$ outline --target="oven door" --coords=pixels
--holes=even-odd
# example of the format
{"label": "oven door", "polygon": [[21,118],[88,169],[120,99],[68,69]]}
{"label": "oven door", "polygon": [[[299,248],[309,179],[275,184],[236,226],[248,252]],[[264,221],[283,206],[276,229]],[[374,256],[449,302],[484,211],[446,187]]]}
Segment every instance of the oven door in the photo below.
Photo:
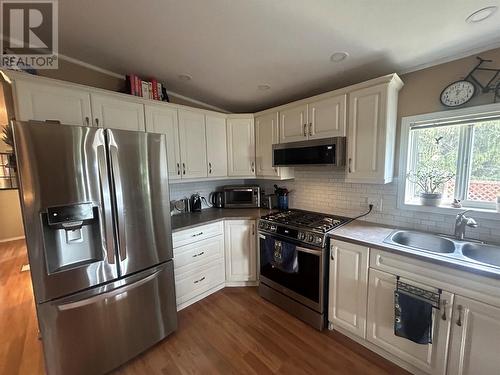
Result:
{"label": "oven door", "polygon": [[[260,281],[272,288],[290,297],[300,303],[318,312],[323,313],[324,307],[324,270],[325,260],[324,249],[302,247],[289,240],[284,239],[279,236],[259,233],[260,249]],[[287,242],[296,245],[298,265],[298,271],[294,273],[283,272],[270,263],[273,258],[274,246],[269,244],[273,241],[265,241],[269,236],[276,241]]]}

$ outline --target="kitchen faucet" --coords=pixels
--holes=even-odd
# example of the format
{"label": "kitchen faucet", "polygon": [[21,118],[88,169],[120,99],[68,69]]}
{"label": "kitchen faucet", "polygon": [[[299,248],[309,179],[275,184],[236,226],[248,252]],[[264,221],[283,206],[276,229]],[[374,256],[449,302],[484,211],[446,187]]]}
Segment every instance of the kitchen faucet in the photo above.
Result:
{"label": "kitchen faucet", "polygon": [[466,226],[473,228],[477,228],[478,226],[477,222],[472,218],[468,217],[465,216],[466,213],[471,211],[473,210],[467,210],[463,212],[458,214],[457,214],[456,218],[455,227],[455,232],[454,234],[456,239],[461,240],[463,240],[465,236],[465,232]]}

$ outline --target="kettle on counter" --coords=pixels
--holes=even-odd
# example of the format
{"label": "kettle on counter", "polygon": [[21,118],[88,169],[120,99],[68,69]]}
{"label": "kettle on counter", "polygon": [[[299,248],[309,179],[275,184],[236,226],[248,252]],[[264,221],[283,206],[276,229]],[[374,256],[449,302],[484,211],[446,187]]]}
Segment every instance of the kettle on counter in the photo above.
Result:
{"label": "kettle on counter", "polygon": [[224,196],[223,192],[212,192],[209,197],[210,203],[211,203],[213,207],[220,208],[222,208],[224,205]]}
{"label": "kettle on counter", "polygon": [[201,198],[198,192],[195,194],[191,195],[190,200],[190,208],[191,212],[201,212],[202,204]]}

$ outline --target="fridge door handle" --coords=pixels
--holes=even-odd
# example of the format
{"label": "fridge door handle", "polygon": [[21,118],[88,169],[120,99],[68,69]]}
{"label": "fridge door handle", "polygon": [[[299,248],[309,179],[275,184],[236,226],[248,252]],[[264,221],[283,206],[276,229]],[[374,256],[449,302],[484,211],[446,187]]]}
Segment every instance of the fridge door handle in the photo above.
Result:
{"label": "fridge door handle", "polygon": [[115,190],[117,214],[116,220],[118,225],[119,250],[120,260],[122,261],[127,258],[125,226],[126,222],[124,210],[123,194],[123,190],[120,170],[117,152],[119,151],[110,131],[109,149],[111,161],[111,167]]}
{"label": "fridge door handle", "polygon": [[150,281],[155,278],[161,270],[158,270],[152,274],[141,279],[133,283],[120,287],[118,287],[110,291],[95,295],[88,298],[79,299],[74,301],[69,301],[57,306],[59,311],[65,311],[74,309],[78,308],[98,302],[110,298],[115,297],[121,294],[125,293],[142,285]]}
{"label": "fridge door handle", "polygon": [[112,209],[109,183],[108,178],[107,165],[104,141],[104,134],[100,134],[99,137],[102,137],[102,143],[98,144],[96,148],[97,154],[101,200],[101,212],[103,216],[103,220],[101,220],[101,230],[104,235],[102,242],[103,245],[107,254],[108,263],[114,264],[115,262],[113,230],[112,217]]}

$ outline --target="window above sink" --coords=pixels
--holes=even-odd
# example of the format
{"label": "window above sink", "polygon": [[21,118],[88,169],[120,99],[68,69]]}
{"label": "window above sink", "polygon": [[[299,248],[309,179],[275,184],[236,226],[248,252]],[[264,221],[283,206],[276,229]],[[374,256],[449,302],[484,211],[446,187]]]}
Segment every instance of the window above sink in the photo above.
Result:
{"label": "window above sink", "polygon": [[[500,215],[497,211],[497,200],[500,195],[500,104],[487,105],[426,114],[402,118],[398,196],[398,208],[440,213],[448,213],[452,214],[465,209],[473,209],[483,217],[500,220]],[[428,193],[441,194],[441,202],[425,200],[428,198],[435,199],[440,197]],[[452,204],[454,200],[460,200],[462,207],[456,207]]]}

